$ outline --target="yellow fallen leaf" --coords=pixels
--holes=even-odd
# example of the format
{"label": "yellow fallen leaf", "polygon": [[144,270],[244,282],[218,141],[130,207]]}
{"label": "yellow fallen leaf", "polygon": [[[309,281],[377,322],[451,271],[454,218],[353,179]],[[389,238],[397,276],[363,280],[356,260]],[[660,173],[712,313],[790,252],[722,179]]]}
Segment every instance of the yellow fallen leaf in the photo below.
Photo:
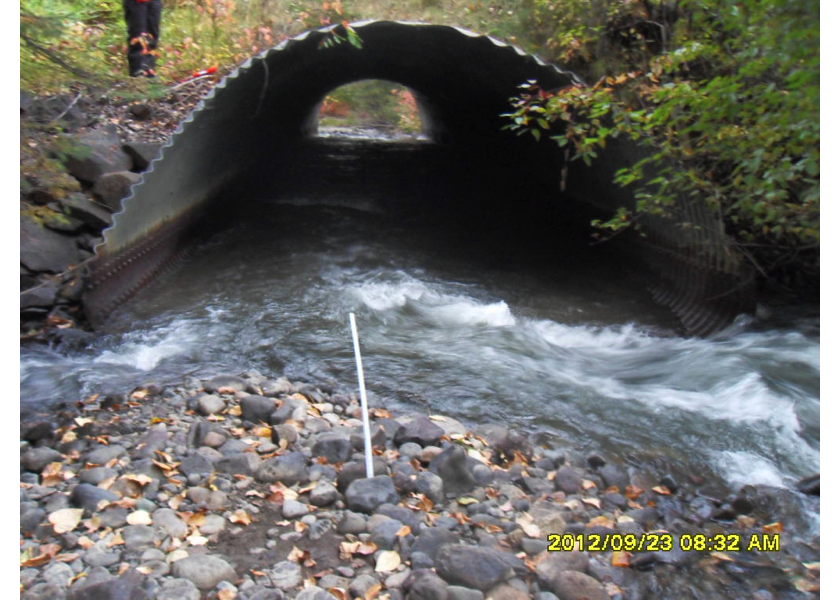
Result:
{"label": "yellow fallen leaf", "polygon": [[252,521],[249,513],[242,509],[238,509],[232,513],[229,517],[229,521],[236,524],[250,525]]}
{"label": "yellow fallen leaf", "polygon": [[611,558],[611,565],[615,567],[630,568],[630,560],[632,556],[629,552],[623,551],[613,551]]}
{"label": "yellow fallen leaf", "polygon": [[343,588],[333,587],[327,590],[331,595],[332,595],[339,600],[350,600],[347,591]]}
{"label": "yellow fallen leaf", "polygon": [[404,525],[396,532],[395,536],[398,537],[404,537],[410,534],[411,530],[409,526],[405,525]]}
{"label": "yellow fallen leaf", "polygon": [[78,417],[74,419],[74,422],[80,427],[84,426],[84,425],[92,423],[94,421],[90,418],[84,417]]}
{"label": "yellow fallen leaf", "polygon": [[762,527],[762,532],[770,534],[778,534],[782,533],[783,529],[781,522],[775,522],[770,524],[769,524]]}
{"label": "yellow fallen leaf", "polygon": [[152,521],[150,516],[148,512],[144,510],[138,510],[129,514],[126,519],[129,525],[151,525]]}
{"label": "yellow fallen leaf", "polygon": [[207,544],[209,540],[205,537],[200,535],[193,535],[186,538],[188,543],[193,546],[202,546]]}
{"label": "yellow fallen leaf", "polygon": [[86,550],[93,546],[96,543],[87,536],[81,536],[77,541],[77,543],[81,548]]}
{"label": "yellow fallen leaf", "polygon": [[401,563],[400,554],[394,551],[383,551],[379,556],[376,562],[375,571],[378,572],[390,572],[397,568]]}
{"label": "yellow fallen leaf", "polygon": [[237,592],[228,588],[224,588],[218,592],[218,600],[232,600],[237,597]]}
{"label": "yellow fallen leaf", "polygon": [[376,598],[382,588],[382,584],[377,582],[365,591],[364,596],[364,600],[372,600]]}
{"label": "yellow fallen leaf", "polygon": [[53,524],[54,531],[58,534],[65,533],[74,530],[81,520],[83,513],[83,509],[65,508],[52,512],[48,518],[49,522]]}
{"label": "yellow fallen leaf", "polygon": [[663,486],[655,486],[650,489],[655,492],[661,495],[671,495],[671,492],[667,487]]}
{"label": "yellow fallen leaf", "polygon": [[459,505],[466,506],[472,504],[478,503],[480,501],[476,499],[471,497],[460,497],[457,501]]}

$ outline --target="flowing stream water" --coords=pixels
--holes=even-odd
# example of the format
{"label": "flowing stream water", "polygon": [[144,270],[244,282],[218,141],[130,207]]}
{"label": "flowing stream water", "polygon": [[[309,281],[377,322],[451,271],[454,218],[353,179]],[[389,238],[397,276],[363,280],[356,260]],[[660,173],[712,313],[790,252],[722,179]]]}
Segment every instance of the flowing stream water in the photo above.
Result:
{"label": "flowing stream water", "polygon": [[[747,483],[789,488],[800,478],[820,471],[819,395],[820,367],[819,314],[806,307],[778,309],[775,322],[743,317],[726,330],[708,339],[685,338],[668,312],[652,303],[642,284],[614,263],[581,255],[556,255],[544,246],[545,237],[510,231],[505,222],[483,229],[421,210],[389,212],[339,194],[321,197],[267,194],[243,212],[239,223],[207,241],[177,270],[154,283],[114,315],[88,348],[68,353],[35,346],[21,349],[21,398],[24,411],[94,392],[127,391],[142,381],[180,382],[187,373],[198,377],[255,370],[352,392],[356,384],[347,313],[356,313],[369,390],[397,409],[446,414],[470,423],[499,422],[532,434],[536,441],[632,462],[665,465],[679,478],[698,473],[735,489]],[[814,532],[819,526],[818,509],[805,509],[803,520]]]}

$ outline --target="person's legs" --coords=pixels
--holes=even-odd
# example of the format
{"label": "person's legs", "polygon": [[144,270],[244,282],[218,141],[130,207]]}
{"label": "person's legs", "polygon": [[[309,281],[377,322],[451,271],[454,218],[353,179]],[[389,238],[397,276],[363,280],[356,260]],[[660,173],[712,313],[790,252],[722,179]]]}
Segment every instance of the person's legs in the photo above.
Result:
{"label": "person's legs", "polygon": [[[148,22],[149,6],[153,2],[138,2],[134,0],[123,0],[124,12],[128,35],[128,46],[127,55],[129,75],[133,77],[154,75],[154,57],[151,52],[156,43],[156,38],[152,38],[148,29]],[[157,15],[159,20],[160,12],[159,0],[157,0]]]}

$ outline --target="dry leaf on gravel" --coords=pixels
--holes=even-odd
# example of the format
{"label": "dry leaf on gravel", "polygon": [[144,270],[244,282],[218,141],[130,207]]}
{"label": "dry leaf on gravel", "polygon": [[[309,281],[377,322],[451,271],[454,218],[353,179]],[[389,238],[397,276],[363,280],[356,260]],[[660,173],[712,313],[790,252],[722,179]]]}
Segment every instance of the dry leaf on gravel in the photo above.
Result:
{"label": "dry leaf on gravel", "polygon": [[52,512],[48,518],[49,522],[53,525],[54,531],[58,534],[65,533],[74,530],[80,522],[83,514],[83,509],[65,508]]}
{"label": "dry leaf on gravel", "polygon": [[377,559],[375,569],[376,572],[390,572],[397,568],[401,563],[400,554],[394,551],[383,551]]}

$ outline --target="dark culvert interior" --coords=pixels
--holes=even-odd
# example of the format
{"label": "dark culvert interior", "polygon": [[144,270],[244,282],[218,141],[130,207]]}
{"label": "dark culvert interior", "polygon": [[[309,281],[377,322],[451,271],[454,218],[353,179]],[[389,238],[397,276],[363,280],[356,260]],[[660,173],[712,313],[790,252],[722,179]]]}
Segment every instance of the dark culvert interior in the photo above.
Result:
{"label": "dark culvert interior", "polygon": [[[559,193],[563,159],[552,140],[537,143],[503,130],[510,100],[524,81],[535,81],[548,91],[578,82],[574,76],[491,39],[450,27],[386,22],[356,24],[363,45],[359,49],[346,43],[324,47],[328,32],[311,32],[256,57],[219,85],[183,125],[124,206],[97,252],[88,282],[85,307],[93,323],[101,323],[111,311],[148,282],[194,241],[220,224],[237,223],[256,203],[293,198],[372,206],[378,211],[399,212],[404,222],[437,223],[435,236],[482,241],[473,252],[481,258],[522,256],[535,263],[546,262],[589,272],[597,268],[632,274],[635,280],[657,292],[661,304],[672,307],[689,333],[710,333],[728,324],[738,314],[750,309],[750,292],[727,293],[744,275],[743,265],[727,253],[714,250],[719,228],[713,223],[701,236],[675,231],[673,224],[653,223],[648,238],[592,247],[590,222],[631,201],[631,192],[610,183],[616,167],[633,163],[639,149],[617,143],[591,168],[575,163],[566,178],[566,191]],[[351,140],[318,137],[317,113],[326,94],[343,85],[367,79],[382,79],[405,86],[414,94],[427,139],[422,141]],[[696,217],[696,206],[682,216]],[[692,261],[701,268],[685,269]]]}

